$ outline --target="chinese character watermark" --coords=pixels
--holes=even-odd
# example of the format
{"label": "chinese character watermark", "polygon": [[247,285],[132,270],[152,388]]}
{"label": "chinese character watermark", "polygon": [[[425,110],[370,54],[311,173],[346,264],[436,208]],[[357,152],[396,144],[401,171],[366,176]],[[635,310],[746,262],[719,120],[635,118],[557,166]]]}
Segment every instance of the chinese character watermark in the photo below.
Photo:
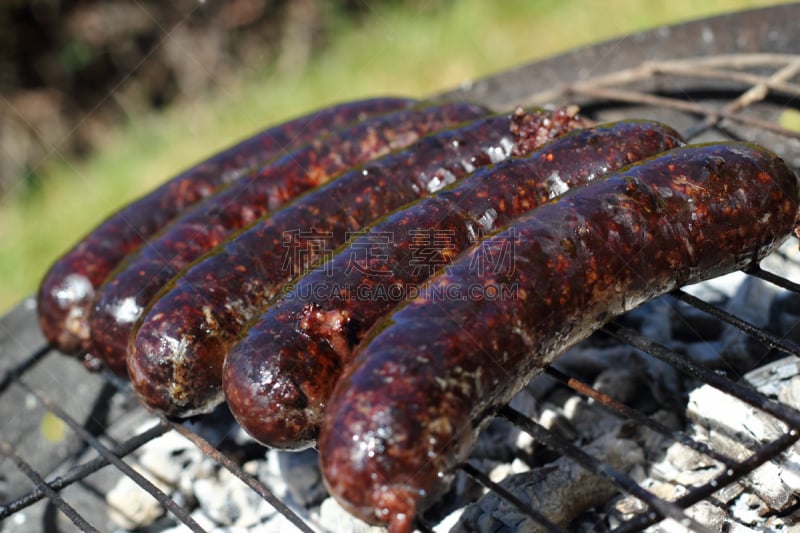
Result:
{"label": "chinese character watermark", "polygon": [[417,279],[421,275],[428,277],[441,268],[451,264],[455,248],[455,239],[456,235],[454,230],[426,229],[413,229],[409,231],[411,257],[409,261],[409,266],[412,270],[412,275]]}
{"label": "chinese character watermark", "polygon": [[498,235],[488,237],[477,243],[477,247],[471,259],[469,270],[480,276],[490,273],[496,275],[501,274],[509,276],[515,273],[516,254],[515,247],[519,240],[513,228]]}
{"label": "chinese character watermark", "polygon": [[283,245],[286,250],[281,270],[290,272],[294,275],[298,275],[320,264],[329,265],[333,250],[330,246],[334,236],[332,232],[319,231],[315,229],[305,230],[296,229],[284,231],[283,236]]}

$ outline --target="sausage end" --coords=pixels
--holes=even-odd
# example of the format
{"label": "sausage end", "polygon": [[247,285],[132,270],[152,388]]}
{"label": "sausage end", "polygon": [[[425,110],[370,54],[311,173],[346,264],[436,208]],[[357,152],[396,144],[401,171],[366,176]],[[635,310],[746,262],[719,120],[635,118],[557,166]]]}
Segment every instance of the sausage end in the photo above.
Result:
{"label": "sausage end", "polygon": [[266,322],[249,334],[258,336],[258,344],[248,342],[248,336],[241,340],[227,355],[223,370],[223,388],[230,410],[241,426],[254,438],[266,446],[286,450],[297,450],[309,447],[315,443],[326,402],[341,371],[339,359],[326,343],[309,344],[307,337],[294,331],[274,329],[279,333],[267,334],[263,328],[270,325]]}

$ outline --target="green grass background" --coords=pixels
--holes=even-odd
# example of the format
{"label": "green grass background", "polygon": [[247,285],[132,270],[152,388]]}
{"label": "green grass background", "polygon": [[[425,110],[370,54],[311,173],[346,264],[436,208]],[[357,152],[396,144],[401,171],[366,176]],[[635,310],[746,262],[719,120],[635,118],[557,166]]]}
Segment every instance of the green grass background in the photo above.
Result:
{"label": "green grass background", "polygon": [[[62,157],[56,146],[39,172],[42,186],[27,194],[6,194],[0,201],[0,314],[32,292],[49,265],[110,212],[159,184],[177,172],[261,128],[324,105],[353,98],[385,94],[425,96],[454,87],[460,83],[567,50],[636,31],[715,14],[777,3],[757,0],[675,1],[637,0],[510,0],[504,1],[463,0],[410,10],[395,2],[375,7],[365,21],[356,26],[345,20],[338,21],[327,50],[300,68],[277,73],[267,68],[243,72],[233,83],[227,82],[199,99],[175,105],[160,114],[137,113],[108,135],[100,149],[89,159],[78,163]],[[186,50],[187,60],[191,60],[191,50]]]}

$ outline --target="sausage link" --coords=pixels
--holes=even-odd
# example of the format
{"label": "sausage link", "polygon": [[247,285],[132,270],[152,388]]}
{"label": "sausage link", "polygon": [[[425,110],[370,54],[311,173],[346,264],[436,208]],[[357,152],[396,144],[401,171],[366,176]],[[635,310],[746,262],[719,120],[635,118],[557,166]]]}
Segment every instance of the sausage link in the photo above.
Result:
{"label": "sausage link", "polygon": [[245,430],[267,446],[289,449],[313,445],[322,412],[339,375],[366,330],[424,280],[474,242],[479,234],[500,226],[571,187],[584,183],[601,174],[682,144],[677,132],[656,122],[628,121],[579,130],[556,140],[527,157],[511,159],[475,173],[436,194],[396,212],[369,228],[369,232],[338,251],[329,263],[305,275],[258,319],[227,356],[223,374],[223,386],[231,411]]}
{"label": "sausage link", "polygon": [[[778,156],[746,142],[681,147],[574,191],[541,207],[490,236],[420,288],[419,297],[401,305],[374,327],[337,385],[324,418],[319,442],[324,478],[332,494],[355,515],[374,523],[389,522],[392,533],[408,532],[415,513],[442,492],[457,465],[466,459],[477,435],[494,413],[562,351],[590,334],[612,318],[676,287],[712,278],[750,265],[772,252],[791,234],[798,208],[798,179]],[[490,242],[514,243],[513,263],[498,269],[486,262],[485,245]],[[513,287],[513,294],[505,298],[489,298],[490,293]],[[459,291],[471,297],[456,298]]]}
{"label": "sausage link", "polygon": [[316,137],[358,120],[411,106],[414,100],[388,97],[355,101],[332,106],[265,130],[219,153],[183,172],[109,217],[53,264],[41,282],[37,297],[37,304],[40,327],[49,343],[65,353],[77,353],[83,349],[89,336],[87,317],[96,289],[123,258],[136,249],[148,238],[184,210],[245,174],[249,170],[281,154],[296,148]]}
{"label": "sausage link", "polygon": [[[429,135],[408,149],[387,155],[361,168],[350,170],[329,183],[297,199],[221,245],[175,278],[144,314],[129,350],[128,368],[133,384],[143,401],[153,409],[175,416],[185,416],[209,410],[223,400],[221,388],[221,367],[227,350],[250,319],[259,314],[279,288],[312,263],[320,260],[355,231],[391,210],[432,192],[480,167],[505,159],[520,145],[530,146],[586,124],[584,119],[575,117],[572,108],[550,112],[517,110],[513,114],[491,115],[458,127]],[[173,344],[161,342],[163,338],[175,339]]]}
{"label": "sausage link", "polygon": [[254,222],[290,199],[329,180],[345,170],[395,150],[409,146],[426,134],[471,119],[487,115],[488,109],[470,103],[456,102],[429,104],[376,117],[336,131],[276,160],[258,172],[242,179],[172,222],[165,230],[123,261],[98,290],[89,320],[91,353],[103,360],[114,373],[125,374],[128,343],[135,322],[145,307],[165,284],[184,267],[221,242],[232,233]]}

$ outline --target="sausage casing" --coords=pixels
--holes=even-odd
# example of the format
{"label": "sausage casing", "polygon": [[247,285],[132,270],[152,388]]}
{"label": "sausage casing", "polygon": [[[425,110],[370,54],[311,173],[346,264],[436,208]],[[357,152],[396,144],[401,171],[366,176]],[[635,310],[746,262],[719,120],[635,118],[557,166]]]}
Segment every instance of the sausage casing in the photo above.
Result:
{"label": "sausage casing", "polygon": [[223,385],[230,409],[243,428],[263,444],[288,450],[313,445],[324,407],[342,369],[367,329],[428,277],[472,244],[482,232],[491,231],[564,191],[604,173],[682,144],[679,135],[670,127],[652,121],[626,121],[579,130],[554,141],[526,157],[512,159],[478,171],[435,195],[403,208],[369,227],[369,232],[338,250],[329,262],[303,276],[255,321],[227,357],[223,374]]}
{"label": "sausage casing", "polygon": [[[280,287],[309,265],[323,258],[352,232],[392,210],[422,196],[426,196],[475,169],[506,158],[585,124],[570,108],[550,112],[542,110],[516,111],[512,114],[493,115],[429,135],[405,150],[395,152],[341,175],[329,183],[295,200],[224,243],[175,278],[146,312],[129,349],[128,368],[134,387],[143,401],[153,409],[175,416],[181,416],[209,410],[222,400],[221,369],[226,352],[249,320],[260,313]],[[172,343],[161,342],[165,338],[174,339]]]}
{"label": "sausage casing", "polygon": [[314,138],[357,120],[411,106],[414,100],[388,97],[354,101],[333,106],[267,129],[221,152],[181,173],[149,193],[110,216],[54,263],[41,282],[37,297],[37,304],[40,326],[47,340],[64,353],[77,353],[84,348],[89,336],[87,317],[96,289],[121,260],[181,212],[258,166],[278,155],[298,147]]}
{"label": "sausage casing", "polygon": [[[775,249],[791,234],[798,210],[798,179],[777,156],[761,148],[741,142],[681,147],[564,195],[489,236],[420,288],[419,297],[401,305],[374,328],[337,385],[324,417],[319,446],[324,478],[332,494],[353,513],[371,522],[389,522],[391,532],[407,532],[416,512],[443,490],[455,467],[466,458],[479,432],[493,413],[566,348],[584,338],[613,317],[667,291],[748,266]],[[486,260],[484,244],[491,241],[514,243],[514,262],[497,269]],[[489,298],[503,287],[515,287],[513,296],[505,298]],[[457,291],[470,291],[469,297],[457,298]]]}
{"label": "sausage casing", "polygon": [[290,199],[329,180],[345,170],[390,152],[410,145],[427,133],[488,114],[488,109],[471,103],[453,102],[449,103],[428,103],[412,108],[376,116],[335,131],[275,160],[257,172],[240,179],[224,190],[175,219],[161,232],[120,264],[98,290],[89,319],[91,353],[104,361],[111,370],[122,375],[126,374],[125,362],[129,339],[135,323],[143,309],[168,281],[191,262],[221,242],[232,233],[254,222]]}

